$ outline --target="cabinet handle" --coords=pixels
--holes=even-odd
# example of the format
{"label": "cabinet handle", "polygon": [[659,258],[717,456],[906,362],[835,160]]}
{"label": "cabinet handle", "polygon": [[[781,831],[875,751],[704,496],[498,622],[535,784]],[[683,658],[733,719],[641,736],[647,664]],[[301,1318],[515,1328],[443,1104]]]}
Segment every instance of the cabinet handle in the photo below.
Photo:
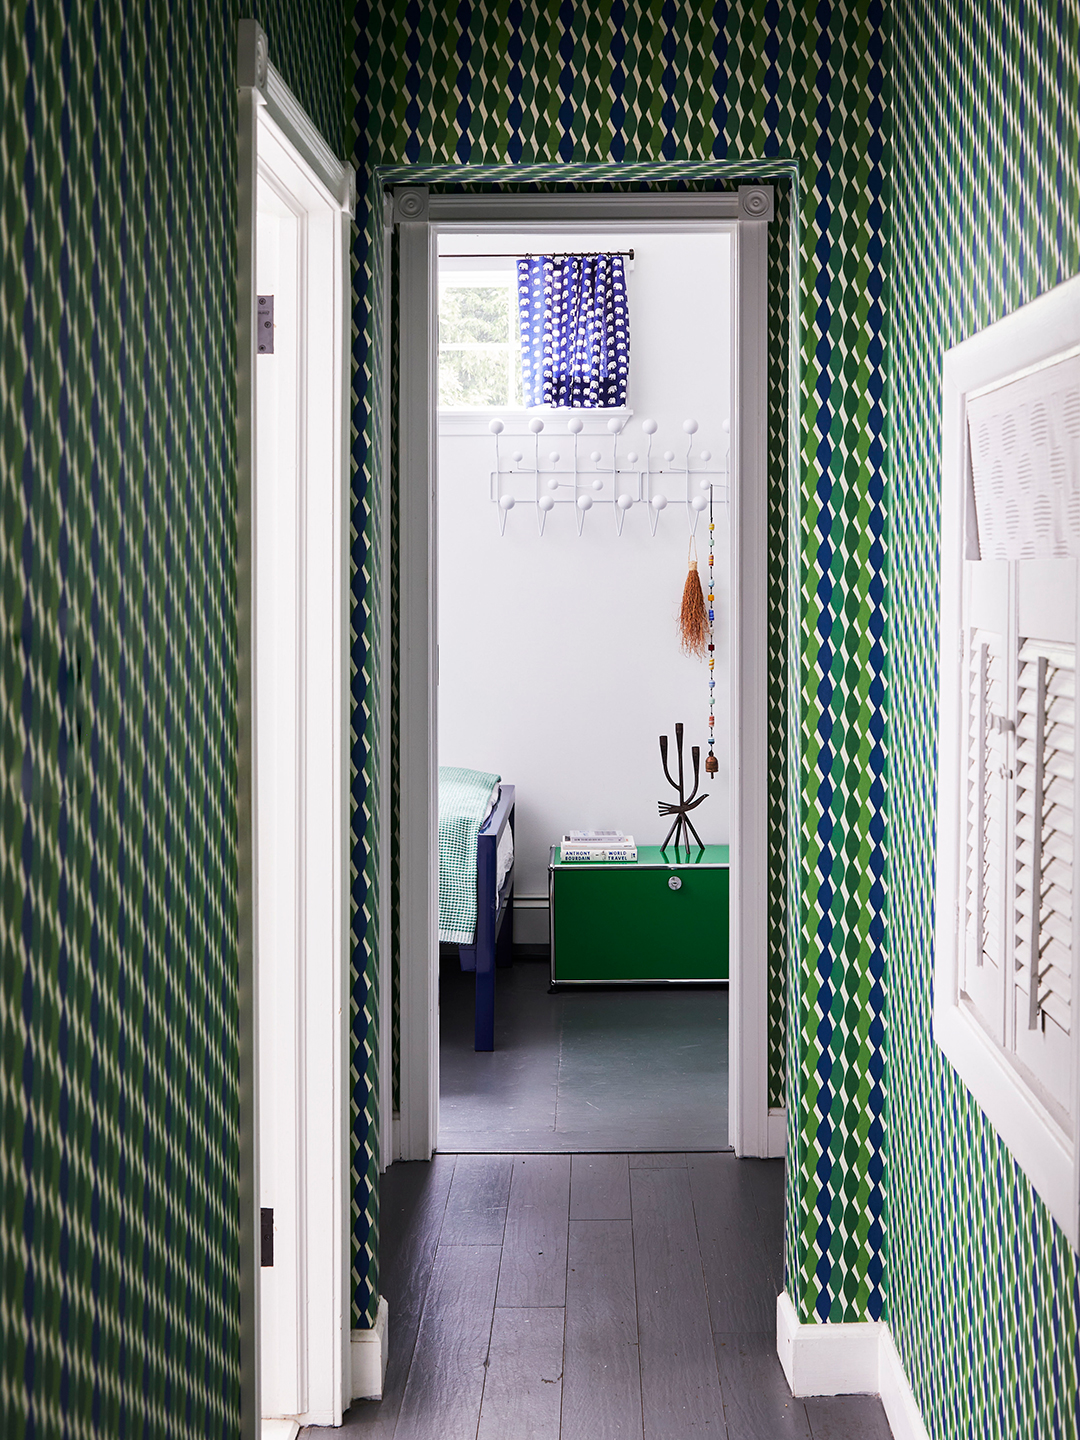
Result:
{"label": "cabinet handle", "polygon": [[681,879],[675,875],[669,877],[667,882],[669,889],[673,891],[677,891],[681,889],[682,883]]}

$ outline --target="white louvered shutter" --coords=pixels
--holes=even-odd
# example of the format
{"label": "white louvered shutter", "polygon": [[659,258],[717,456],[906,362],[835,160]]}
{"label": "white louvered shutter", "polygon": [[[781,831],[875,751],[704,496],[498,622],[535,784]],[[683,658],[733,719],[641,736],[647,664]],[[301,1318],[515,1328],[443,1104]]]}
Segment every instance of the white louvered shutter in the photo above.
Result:
{"label": "white louvered shutter", "polygon": [[1016,1056],[1042,1088],[1044,1100],[1064,1121],[1071,1107],[1072,993],[1075,948],[1073,918],[1075,774],[1075,643],[1018,637],[1015,822],[1013,976],[1011,1026]]}
{"label": "white louvered shutter", "polygon": [[1076,809],[1075,734],[1076,557],[1080,554],[1080,359],[1073,359],[968,402],[969,441],[979,558],[964,562],[963,610],[964,762],[960,875],[965,933],[960,968],[960,995],[1059,1123],[1072,1130],[1075,1062],[1073,988],[1077,942],[1073,911],[1075,879],[1073,824]]}
{"label": "white louvered shutter", "polygon": [[964,935],[961,971],[961,990],[995,1039],[1003,1040],[1007,924],[1005,883],[1007,866],[1007,752],[1002,721],[1006,711],[1006,636],[982,625],[969,623],[966,628],[966,726],[962,784],[963,791],[964,861],[962,868]]}
{"label": "white louvered shutter", "polygon": [[1073,1246],[1080,1253],[1080,915],[1080,846],[1075,835],[1080,798],[1076,759],[1076,663],[1080,632],[1080,281],[1079,275],[947,350],[941,368],[941,539],[933,1025],[935,1042]]}

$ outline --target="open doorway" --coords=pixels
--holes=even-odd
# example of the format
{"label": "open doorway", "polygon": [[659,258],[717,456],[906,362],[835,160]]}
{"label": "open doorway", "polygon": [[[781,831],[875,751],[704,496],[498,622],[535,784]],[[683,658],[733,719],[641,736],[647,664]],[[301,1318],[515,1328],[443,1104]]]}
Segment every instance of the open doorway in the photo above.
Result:
{"label": "open doorway", "polygon": [[[443,230],[438,235],[438,735],[442,823],[453,851],[462,773],[514,789],[512,912],[502,919],[502,958],[515,961],[497,974],[494,1049],[475,1049],[475,948],[462,926],[444,844],[440,893],[440,1149],[449,1151],[718,1150],[728,1145],[728,900],[731,780],[729,467],[733,314],[731,225],[672,222],[614,228]],[[546,406],[522,377],[519,302],[539,290],[539,255],[550,278],[582,273],[582,256],[627,306],[629,374],[626,393],[601,393],[602,405]],[[686,795],[694,788],[693,748],[697,750],[699,804],[689,817],[705,846],[659,848],[673,827],[657,802],[678,799],[665,778],[658,740],[668,736],[671,775],[676,778],[676,725],[684,726]],[[634,841],[633,860],[574,860],[562,840],[570,831],[614,831]],[[685,653],[678,618],[691,562],[709,626],[698,653]],[[589,298],[603,293],[605,282],[589,274]]]}
{"label": "open doorway", "polygon": [[[740,737],[731,777],[728,1141],[739,1155],[783,1154],[784,1112],[769,1109],[767,1078],[767,967],[766,520],[767,228],[773,213],[771,188],[752,184],[728,192],[499,194],[466,189],[431,194],[421,186],[400,186],[394,191],[392,212],[399,280],[396,314],[385,287],[386,318],[399,336],[397,557],[398,561],[397,738],[399,789],[399,972],[392,977],[388,955],[382,985],[388,994],[396,977],[400,983],[399,1109],[394,1118],[392,1153],[398,1159],[428,1159],[439,1143],[437,745],[437,576],[435,334],[438,235],[456,230],[492,237],[513,232],[675,230],[688,221],[731,231],[733,334],[731,426],[731,589],[739,597],[731,637],[731,728]],[[480,166],[453,175],[459,187],[485,179]],[[388,1052],[393,1040],[386,1017],[384,1037]],[[678,715],[665,721],[669,737]],[[493,669],[511,662],[496,656]]]}

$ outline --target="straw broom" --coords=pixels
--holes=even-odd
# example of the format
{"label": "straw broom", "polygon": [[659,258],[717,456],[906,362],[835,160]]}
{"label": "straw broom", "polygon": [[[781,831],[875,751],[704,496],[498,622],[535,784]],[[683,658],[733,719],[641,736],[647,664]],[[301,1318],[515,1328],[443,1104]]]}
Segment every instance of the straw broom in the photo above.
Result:
{"label": "straw broom", "polygon": [[680,627],[681,647],[684,653],[705,658],[708,652],[709,634],[708,614],[698,570],[695,548],[692,541],[688,554],[689,568],[684,587],[679,622]]}

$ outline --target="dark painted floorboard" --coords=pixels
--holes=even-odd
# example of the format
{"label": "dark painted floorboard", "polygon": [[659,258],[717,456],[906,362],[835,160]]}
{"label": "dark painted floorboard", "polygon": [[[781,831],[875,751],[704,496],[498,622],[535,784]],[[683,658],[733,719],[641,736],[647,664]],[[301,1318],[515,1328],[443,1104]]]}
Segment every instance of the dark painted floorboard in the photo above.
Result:
{"label": "dark painted floorboard", "polygon": [[392,1336],[382,1400],[355,1402],[348,1414],[348,1426],[375,1440],[393,1440],[405,1388],[457,1157],[438,1155],[429,1163],[396,1163],[381,1177],[381,1288],[391,1317]]}
{"label": "dark painted floorboard", "polygon": [[383,1400],[354,1403],[340,1431],[308,1429],[304,1437],[375,1437],[379,1440],[694,1440],[889,1440],[889,1428],[877,1396],[793,1400],[775,1353],[775,1303],[780,1281],[783,1163],[737,1160],[732,1154],[649,1153],[628,1155],[439,1155],[429,1164],[394,1164],[382,1178],[380,1287],[389,1304],[390,1357]]}
{"label": "dark painted floorboard", "polygon": [[532,1155],[513,1158],[513,1172],[496,1304],[501,1307],[531,1307],[564,1306],[566,1288],[566,1266],[571,1158],[564,1155]]}
{"label": "dark painted floorboard", "polygon": [[880,1400],[875,1396],[814,1397],[804,1400],[814,1440],[893,1440]]}
{"label": "dark painted floorboard", "polygon": [[500,1253],[497,1245],[440,1245],[435,1258],[429,1289],[399,1416],[396,1434],[414,1440],[475,1440],[488,1362]]}
{"label": "dark painted floorboard", "polygon": [[698,1237],[686,1166],[631,1168],[632,1220],[641,1367],[642,1406],[645,1440],[688,1440],[692,1437],[727,1437],[722,1406]]}
{"label": "dark painted floorboard", "polygon": [[589,1155],[580,1154],[572,1156],[570,1208],[570,1220],[631,1220],[628,1161],[626,1155]]}
{"label": "dark painted floorboard", "polygon": [[503,1240],[513,1161],[509,1156],[465,1155],[457,1157],[440,1239],[441,1244],[501,1245]]}
{"label": "dark painted floorboard", "polygon": [[560,1440],[564,1330],[564,1309],[560,1308],[495,1308],[489,1359],[477,1440]]}
{"label": "dark painted floorboard", "polygon": [[774,1325],[772,1332],[761,1335],[720,1334],[714,1337],[729,1436],[739,1440],[813,1440],[804,1400],[791,1397],[777,1354]]}
{"label": "dark painted floorboard", "polygon": [[775,1328],[776,1298],[782,1280],[775,1267],[775,1236],[766,1236],[747,1169],[761,1162],[739,1160],[729,1154],[688,1157],[688,1173],[700,1240],[701,1255],[713,1331],[723,1332],[766,1332]]}
{"label": "dark painted floorboard", "polygon": [[627,1220],[572,1220],[570,1224],[566,1314],[566,1341],[561,1440],[642,1440],[641,1390],[631,1221]]}

